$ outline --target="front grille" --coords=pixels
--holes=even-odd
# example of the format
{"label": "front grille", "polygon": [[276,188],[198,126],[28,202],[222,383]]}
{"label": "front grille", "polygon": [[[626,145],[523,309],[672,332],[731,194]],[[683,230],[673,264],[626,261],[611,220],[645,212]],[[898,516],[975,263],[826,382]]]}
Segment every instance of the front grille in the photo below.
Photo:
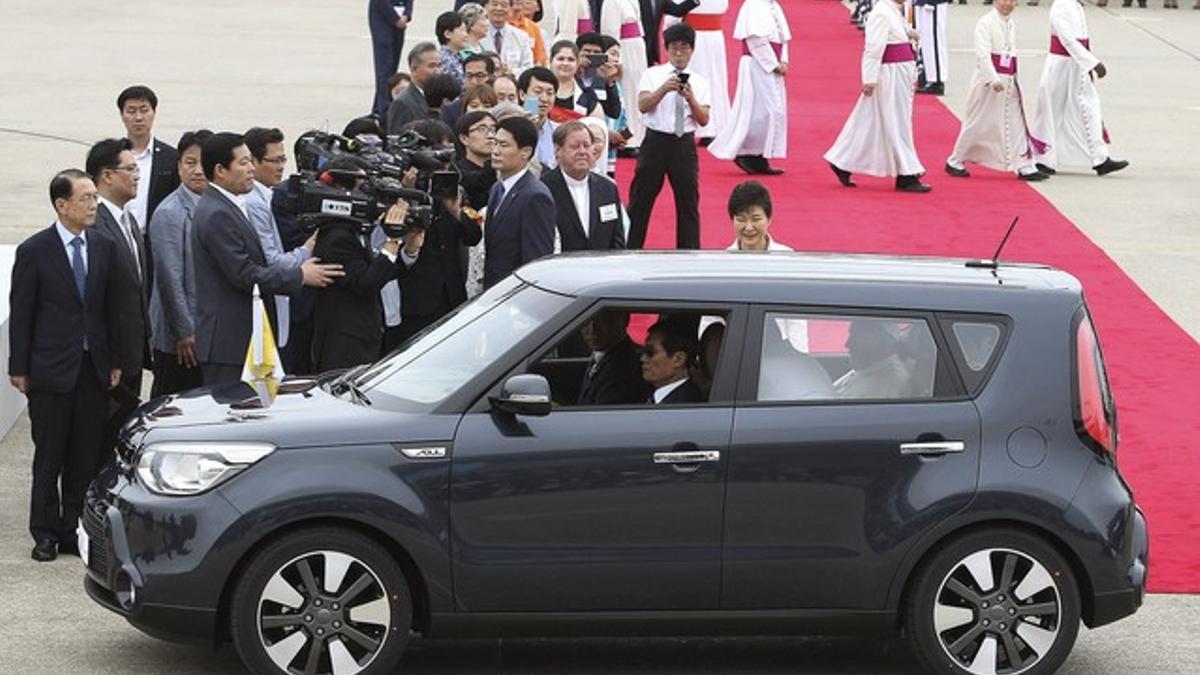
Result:
{"label": "front grille", "polygon": [[89,569],[97,575],[101,581],[107,584],[109,563],[108,559],[107,534],[107,504],[90,492],[81,518],[83,528],[89,538],[88,565]]}

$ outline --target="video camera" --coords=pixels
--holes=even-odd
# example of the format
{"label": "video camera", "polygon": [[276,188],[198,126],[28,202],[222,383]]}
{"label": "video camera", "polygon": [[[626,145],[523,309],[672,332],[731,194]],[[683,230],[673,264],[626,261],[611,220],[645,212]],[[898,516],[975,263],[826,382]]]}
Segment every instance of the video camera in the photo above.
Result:
{"label": "video camera", "polygon": [[[296,215],[299,224],[307,233],[332,223],[354,223],[366,234],[378,223],[389,238],[402,238],[412,227],[427,228],[432,221],[434,204],[444,198],[456,196],[459,182],[457,172],[440,170],[454,155],[454,149],[433,149],[425,138],[415,131],[389,137],[387,145],[375,134],[365,134],[349,138],[333,133],[310,131],[303,135],[297,145],[301,148],[297,161],[300,171],[288,178],[288,210]],[[399,225],[380,222],[383,215],[400,198],[410,203],[405,222]],[[405,187],[402,177],[414,166],[419,172],[414,187]]]}

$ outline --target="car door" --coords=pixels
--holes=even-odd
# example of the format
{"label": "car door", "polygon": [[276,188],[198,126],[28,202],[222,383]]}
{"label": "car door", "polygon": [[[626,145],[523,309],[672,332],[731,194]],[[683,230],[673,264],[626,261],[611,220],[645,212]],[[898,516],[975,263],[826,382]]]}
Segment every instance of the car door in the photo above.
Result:
{"label": "car door", "polygon": [[[724,489],[733,412],[732,399],[746,308],[736,307],[729,314],[720,373],[708,402],[673,406],[626,405],[617,406],[559,407],[542,417],[493,411],[485,397],[463,417],[454,440],[451,486],[452,562],[456,602],[462,611],[555,611],[715,609],[719,600]],[[544,345],[509,374],[525,373],[538,355],[549,347]],[[560,341],[578,328],[583,316],[555,339]]]}
{"label": "car door", "polygon": [[[935,322],[928,314],[759,308],[752,311],[734,420],[727,496],[722,601],[725,609],[881,609],[903,555],[922,533],[968,504],[976,489],[980,447],[980,420],[974,404],[964,395]],[[885,360],[872,361],[864,351],[892,352]],[[867,329],[873,321],[883,330]]]}

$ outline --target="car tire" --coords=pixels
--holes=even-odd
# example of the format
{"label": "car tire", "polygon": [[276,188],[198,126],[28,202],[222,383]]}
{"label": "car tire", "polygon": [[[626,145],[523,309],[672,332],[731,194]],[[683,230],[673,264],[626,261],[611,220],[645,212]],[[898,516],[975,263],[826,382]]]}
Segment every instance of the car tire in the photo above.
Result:
{"label": "car tire", "polygon": [[395,560],[382,546],[357,532],[336,528],[313,528],[287,534],[256,553],[243,570],[231,600],[230,629],[239,655],[250,670],[258,674],[311,673],[318,675],[348,672],[370,675],[394,672],[410,637],[413,604],[408,585]]}
{"label": "car tire", "polygon": [[1064,557],[1042,538],[1019,529],[990,528],[965,535],[938,548],[916,571],[915,583],[907,597],[904,616],[906,633],[918,659],[924,664],[926,672],[948,675],[1018,675],[1049,675],[1059,668],[1075,643],[1080,619],[1080,596],[1074,574]]}

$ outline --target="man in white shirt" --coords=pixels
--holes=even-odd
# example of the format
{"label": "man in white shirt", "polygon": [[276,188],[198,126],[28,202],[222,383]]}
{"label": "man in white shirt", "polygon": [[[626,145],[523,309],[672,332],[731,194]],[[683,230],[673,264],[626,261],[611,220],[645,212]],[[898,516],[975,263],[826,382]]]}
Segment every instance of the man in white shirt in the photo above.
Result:
{"label": "man in white shirt", "polygon": [[664,177],[670,180],[676,206],[676,247],[682,249],[700,249],[698,164],[694,133],[709,122],[710,84],[688,69],[695,41],[695,30],[687,24],[678,24],[663,31],[669,62],[647,69],[642,76],[638,92],[638,103],[646,128],[646,135],[640,149],[631,188],[629,212],[631,223],[628,248],[639,249],[643,247],[653,206],[661,190]]}
{"label": "man in white shirt", "polygon": [[157,205],[178,187],[179,181],[177,169],[178,155],[175,148],[153,137],[153,129],[158,102],[157,96],[150,88],[143,85],[134,85],[123,90],[118,97],[117,106],[140,173],[137,195],[131,200],[130,211],[140,227],[146,228]]}
{"label": "man in white shirt", "polygon": [[621,202],[616,184],[606,177],[591,171],[594,159],[592,133],[582,121],[569,121],[555,129],[553,137],[558,167],[541,175],[541,181],[546,184],[555,200],[557,233],[560,251],[625,249],[625,243]]}
{"label": "man in white shirt", "polygon": [[487,36],[480,42],[484,50],[499,55],[501,62],[501,74],[519,77],[524,70],[533,66],[532,40],[525,32],[512,26],[508,22],[511,6],[510,0],[488,0],[485,6],[489,24]]}

